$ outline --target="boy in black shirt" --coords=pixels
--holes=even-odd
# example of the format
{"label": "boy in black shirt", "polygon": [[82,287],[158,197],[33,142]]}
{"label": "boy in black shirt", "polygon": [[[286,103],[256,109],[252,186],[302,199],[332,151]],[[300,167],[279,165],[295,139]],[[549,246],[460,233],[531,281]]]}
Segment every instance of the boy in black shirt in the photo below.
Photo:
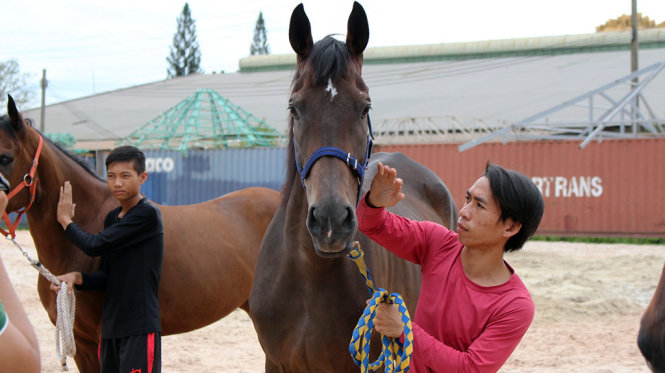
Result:
{"label": "boy in black shirt", "polygon": [[[106,216],[103,230],[97,234],[86,233],[73,220],[75,205],[72,201],[71,184],[67,181],[61,189],[57,212],[58,222],[62,225],[69,240],[89,256],[101,256],[101,265],[98,271],[88,273],[72,272],[56,277],[61,281],[66,282],[71,289],[74,284],[78,290],[104,289],[104,297],[100,351],[100,372],[133,372],[152,373],[161,371],[161,329],[158,291],[163,259],[163,229],[160,210],[141,195],[140,188],[147,178],[144,155],[137,147],[123,146],[113,150],[106,159],[108,188],[121,205]],[[51,285],[51,289],[58,291],[60,286]]]}

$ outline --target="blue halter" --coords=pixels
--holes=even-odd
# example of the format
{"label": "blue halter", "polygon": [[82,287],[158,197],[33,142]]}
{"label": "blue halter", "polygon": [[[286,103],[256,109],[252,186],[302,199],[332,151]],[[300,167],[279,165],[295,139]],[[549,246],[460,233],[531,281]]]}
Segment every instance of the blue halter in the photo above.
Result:
{"label": "blue halter", "polygon": [[336,147],[322,147],[316,150],[309,158],[303,169],[299,164],[294,142],[294,155],[296,167],[301,179],[302,186],[306,191],[305,180],[311,168],[317,160],[322,157],[329,156],[336,157],[344,161],[356,176],[359,182],[356,206],[358,205],[366,169],[372,150],[374,137],[370,119],[368,114],[367,118],[368,120],[369,133],[367,136],[367,143],[365,156],[363,162],[360,161],[350,153],[345,152]]}

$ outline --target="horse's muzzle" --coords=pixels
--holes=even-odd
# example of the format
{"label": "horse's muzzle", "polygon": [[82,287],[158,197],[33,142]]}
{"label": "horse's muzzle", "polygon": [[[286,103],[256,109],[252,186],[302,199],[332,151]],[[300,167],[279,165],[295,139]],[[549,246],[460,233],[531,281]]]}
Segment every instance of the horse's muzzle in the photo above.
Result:
{"label": "horse's muzzle", "polygon": [[355,211],[351,205],[347,204],[325,204],[321,205],[313,205],[309,207],[307,222],[307,227],[312,237],[317,254],[324,257],[333,257],[345,255],[349,250],[357,229],[357,223]]}

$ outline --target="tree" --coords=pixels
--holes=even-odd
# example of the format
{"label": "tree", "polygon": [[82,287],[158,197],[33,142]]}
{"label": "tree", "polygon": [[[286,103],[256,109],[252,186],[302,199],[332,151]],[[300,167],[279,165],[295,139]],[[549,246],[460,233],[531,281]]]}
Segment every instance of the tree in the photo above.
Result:
{"label": "tree", "polygon": [[250,47],[250,55],[265,55],[270,54],[269,47],[267,40],[267,35],[264,21],[263,17],[262,12],[260,12],[255,26],[253,42]]}
{"label": "tree", "polygon": [[6,108],[7,100],[7,95],[11,94],[13,98],[19,107],[32,101],[34,92],[27,88],[28,84],[27,82],[30,78],[30,74],[26,73],[21,74],[17,60],[8,60],[6,61],[0,61],[0,106],[2,109]]}
{"label": "tree", "polygon": [[185,4],[181,14],[177,19],[178,26],[173,38],[173,46],[170,47],[170,55],[167,59],[169,66],[167,70],[168,78],[178,77],[201,72],[200,65],[201,54],[199,50],[199,45],[196,36],[196,29],[195,22],[192,18],[188,3]]}
{"label": "tree", "polygon": [[[608,20],[605,24],[596,27],[596,32],[618,31],[629,30],[631,29],[631,15],[624,14],[616,18]],[[654,20],[650,20],[648,16],[642,16],[642,12],[637,14],[638,22],[638,29],[644,29],[661,27],[665,27],[665,21],[657,25]]]}

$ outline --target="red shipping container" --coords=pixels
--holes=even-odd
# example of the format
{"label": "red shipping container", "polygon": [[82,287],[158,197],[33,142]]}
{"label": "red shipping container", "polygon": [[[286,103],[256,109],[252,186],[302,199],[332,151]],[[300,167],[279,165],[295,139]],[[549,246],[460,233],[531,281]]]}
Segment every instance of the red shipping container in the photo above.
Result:
{"label": "red shipping container", "polygon": [[464,200],[465,192],[483,172],[487,161],[521,172],[531,178],[541,190],[545,201],[545,211],[537,235],[567,235],[645,237],[665,237],[665,138],[625,139],[589,143],[583,150],[579,148],[581,141],[542,141],[499,143],[485,143],[460,153],[457,144],[377,145],[375,151],[402,152],[435,172],[449,188],[459,208]]}

